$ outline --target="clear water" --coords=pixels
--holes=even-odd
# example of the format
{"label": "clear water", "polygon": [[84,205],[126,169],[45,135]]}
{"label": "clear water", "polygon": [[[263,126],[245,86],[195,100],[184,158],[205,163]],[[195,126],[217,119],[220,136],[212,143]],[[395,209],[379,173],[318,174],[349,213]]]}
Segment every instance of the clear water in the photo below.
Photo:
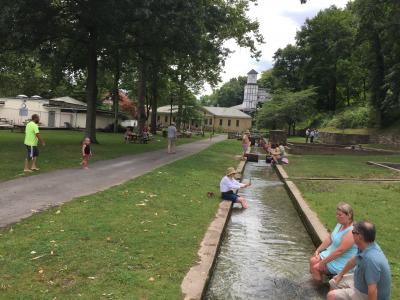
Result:
{"label": "clear water", "polygon": [[247,163],[244,175],[244,183],[251,178],[253,186],[242,190],[242,194],[247,198],[250,206],[247,210],[234,208],[231,216],[210,283],[205,299],[234,299],[325,299],[324,291],[316,290],[312,284],[308,269],[308,259],[315,249],[283,185],[277,177],[274,170],[263,161],[258,163]]}

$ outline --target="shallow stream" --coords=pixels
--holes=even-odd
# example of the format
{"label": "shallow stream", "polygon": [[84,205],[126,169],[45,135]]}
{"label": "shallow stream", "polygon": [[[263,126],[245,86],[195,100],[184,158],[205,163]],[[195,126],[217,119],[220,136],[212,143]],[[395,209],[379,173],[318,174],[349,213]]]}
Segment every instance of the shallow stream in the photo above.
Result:
{"label": "shallow stream", "polygon": [[325,299],[324,291],[316,290],[311,283],[308,268],[308,259],[315,249],[283,185],[271,167],[262,161],[256,163],[247,163],[243,182],[247,182],[251,177],[252,187],[242,190],[242,194],[247,198],[250,206],[246,211],[234,207],[231,218],[228,224],[207,293],[205,298],[209,300],[238,299],[248,300],[257,299],[308,299]]}

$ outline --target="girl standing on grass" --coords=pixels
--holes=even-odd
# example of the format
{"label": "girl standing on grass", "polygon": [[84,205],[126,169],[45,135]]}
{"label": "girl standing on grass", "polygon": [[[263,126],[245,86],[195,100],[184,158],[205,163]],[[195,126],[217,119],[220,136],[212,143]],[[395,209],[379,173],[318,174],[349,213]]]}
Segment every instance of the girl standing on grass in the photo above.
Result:
{"label": "girl standing on grass", "polygon": [[91,148],[90,146],[91,142],[90,138],[86,137],[82,143],[81,154],[82,152],[82,160],[80,164],[81,165],[83,169],[88,169],[88,162],[90,159],[92,155]]}

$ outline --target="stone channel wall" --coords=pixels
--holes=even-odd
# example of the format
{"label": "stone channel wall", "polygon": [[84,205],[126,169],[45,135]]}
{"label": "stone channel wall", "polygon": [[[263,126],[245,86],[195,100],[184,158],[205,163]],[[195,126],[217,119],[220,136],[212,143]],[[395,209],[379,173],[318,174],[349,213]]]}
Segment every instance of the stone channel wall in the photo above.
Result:
{"label": "stone channel wall", "polygon": [[303,197],[300,191],[297,187],[289,178],[287,174],[281,165],[277,165],[275,168],[277,173],[279,177],[283,182],[295,207],[313,242],[316,247],[329,235],[328,231],[319,219],[316,213],[310,208],[308,204]]}
{"label": "stone channel wall", "polygon": [[[226,226],[231,215],[232,203],[231,201],[221,201],[215,218],[210,225],[201,243],[198,253],[200,262],[190,269],[184,278],[181,284],[181,298],[185,300],[202,300],[209,282],[216,259]],[[237,168],[238,173],[236,177],[240,181],[245,167],[246,161],[241,161]]]}
{"label": "stone channel wall", "polygon": [[330,133],[326,132],[320,132],[319,135],[320,141],[327,144],[346,145],[369,144],[384,144],[395,145],[400,146],[400,135],[385,135],[375,134],[371,135],[353,134]]}
{"label": "stone channel wall", "polygon": [[346,147],[338,145],[323,144],[297,143],[289,143],[290,153],[292,154],[305,155],[309,154],[318,155],[338,155],[342,154],[347,155],[358,155],[356,156],[365,155],[382,155],[399,154],[396,152],[387,150],[373,149],[360,148],[356,147],[353,149],[350,147]]}

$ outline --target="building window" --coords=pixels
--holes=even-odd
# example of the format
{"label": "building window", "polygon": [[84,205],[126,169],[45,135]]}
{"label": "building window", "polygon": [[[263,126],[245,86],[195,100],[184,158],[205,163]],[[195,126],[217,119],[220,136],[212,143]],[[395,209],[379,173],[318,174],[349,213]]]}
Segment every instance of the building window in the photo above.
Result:
{"label": "building window", "polygon": [[209,121],[206,119],[204,119],[204,124],[205,126],[209,124],[206,123]]}
{"label": "building window", "polygon": [[239,120],[236,120],[236,127],[239,127]]}
{"label": "building window", "polygon": [[165,123],[168,123],[168,116],[165,116]]}
{"label": "building window", "polygon": [[232,126],[231,125],[231,120],[228,120],[228,127]]}
{"label": "building window", "polygon": [[157,116],[157,120],[159,123],[160,119],[160,115]]}
{"label": "building window", "polygon": [[212,125],[212,118],[210,118],[209,121],[209,125]]}
{"label": "building window", "polygon": [[222,126],[223,122],[223,120],[221,118],[219,121],[219,125]]}

